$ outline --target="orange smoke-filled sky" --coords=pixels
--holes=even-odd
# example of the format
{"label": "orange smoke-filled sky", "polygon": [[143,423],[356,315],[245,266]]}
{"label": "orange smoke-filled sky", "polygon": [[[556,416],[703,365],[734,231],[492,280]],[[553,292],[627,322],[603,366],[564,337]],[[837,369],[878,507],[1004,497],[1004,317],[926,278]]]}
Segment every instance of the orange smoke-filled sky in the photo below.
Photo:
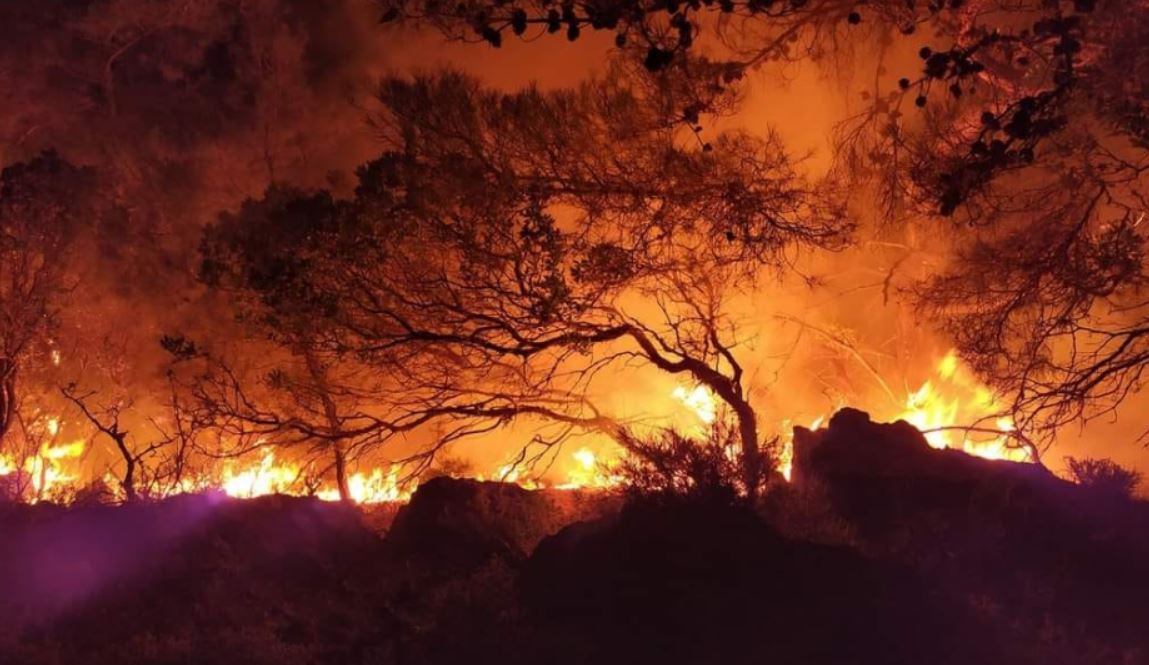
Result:
{"label": "orange smoke-filled sky", "polygon": [[[355,167],[379,152],[368,121],[374,81],[387,74],[406,74],[448,66],[473,74],[489,85],[512,91],[533,82],[548,88],[576,85],[604,67],[614,51],[611,35],[591,33],[572,44],[560,36],[544,36],[528,43],[508,38],[502,48],[446,41],[439,32],[379,24],[370,0],[345,0],[328,5],[318,17],[300,0],[268,1],[268,8],[298,14],[293,34],[306,33],[300,42],[320,45],[308,51],[286,38],[274,51],[283,59],[284,97],[265,110],[282,130],[274,164],[267,163],[260,133],[204,135],[169,157],[151,136],[162,130],[142,123],[112,142],[98,123],[107,120],[85,101],[84,88],[59,73],[63,67],[19,67],[30,57],[52,58],[54,35],[15,31],[0,52],[5,59],[0,78],[24,70],[8,87],[22,102],[0,113],[0,159],[9,164],[51,146],[80,161],[117,160],[119,148],[153,152],[195,174],[160,196],[179,228],[164,232],[189,239],[192,250],[196,232],[221,208],[234,208],[244,197],[257,196],[273,177],[306,186],[347,183]],[[814,290],[803,279],[764,279],[761,291],[740,297],[738,307],[753,333],[747,353],[764,422],[804,421],[835,407],[836,391],[846,384],[858,394],[879,391],[856,366],[836,366],[823,347],[779,320],[785,316],[852,331],[899,390],[910,391],[926,379],[949,344],[928,332],[928,323],[872,285],[898,259],[877,243],[839,254],[805,260],[803,277],[817,276],[823,285]],[[708,133],[736,127],[753,132],[777,131],[793,155],[808,156],[804,168],[811,174],[824,173],[832,158],[832,135],[836,125],[860,108],[863,94],[875,92],[875,53],[860,48],[849,62],[789,64],[765,67],[752,73],[744,84],[745,100],[738,115],[705,126]],[[216,304],[190,296],[171,300],[172,286],[186,287],[195,256],[177,253],[163,258],[179,276],[122,285],[110,267],[105,280],[117,285],[89,307],[101,313],[77,319],[77,327],[99,317],[109,329],[130,317],[136,329],[124,344],[139,349],[164,331],[214,329],[225,317]],[[1133,440],[1145,425],[1146,400],[1138,398],[1123,408],[1118,423],[1093,425],[1080,434],[1068,431],[1047,463],[1057,469],[1063,454],[1107,456],[1149,471],[1149,452]],[[675,380],[642,372],[612,379],[612,402],[627,412],[673,410]],[[915,42],[893,45],[878,86],[892,85],[904,67],[915,67]],[[468,446],[482,463],[505,459],[511,446],[491,440]],[[907,261],[908,272],[919,275],[937,267],[928,259]],[[160,172],[139,173],[142,188],[162,188]],[[141,351],[133,359],[141,365],[155,361],[159,354]],[[128,98],[121,101],[124,114],[145,103]],[[524,433],[501,433],[498,440],[517,443]],[[832,389],[828,389],[822,375],[835,374]],[[167,50],[148,57],[179,57]]]}

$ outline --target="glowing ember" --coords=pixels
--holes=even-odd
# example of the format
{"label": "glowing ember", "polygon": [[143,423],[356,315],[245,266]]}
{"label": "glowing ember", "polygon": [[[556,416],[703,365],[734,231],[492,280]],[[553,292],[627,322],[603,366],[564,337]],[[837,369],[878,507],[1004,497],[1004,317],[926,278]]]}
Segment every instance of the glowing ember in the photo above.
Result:
{"label": "glowing ember", "polygon": [[71,443],[54,446],[47,446],[41,450],[40,456],[46,459],[52,460],[75,459],[81,456],[86,446],[85,441],[76,441]]}
{"label": "glowing ember", "polygon": [[[789,482],[792,478],[794,450],[793,439],[793,429],[790,425],[789,421],[784,421],[783,426],[783,430],[785,437],[782,445],[778,453],[777,466],[778,472]],[[813,430],[819,429],[825,420],[825,416],[818,416],[809,424],[808,429]]]}
{"label": "glowing ember", "polygon": [[[936,449],[954,449],[988,459],[1003,459],[1023,462],[1032,461],[1024,448],[1016,445],[1013,434],[1015,426],[1011,418],[1001,415],[1002,408],[990,389],[978,381],[961,363],[955,352],[951,350],[937,364],[935,376],[907,394],[902,410],[889,412],[873,411],[874,418],[881,421],[905,420],[923,432],[929,444]],[[690,388],[679,386],[672,395],[686,407],[706,426],[713,424],[717,417],[717,397],[703,385]],[[778,471],[788,482],[791,478],[793,465],[792,420],[783,420],[779,430],[785,434],[776,460]],[[808,429],[816,430],[826,421],[826,414],[812,420]]]}
{"label": "glowing ember", "polygon": [[[547,489],[566,490],[589,489],[606,489],[618,486],[622,479],[612,471],[618,460],[604,461],[590,448],[583,447],[574,451],[569,458],[570,464],[556,464],[557,468],[564,469],[565,477],[561,482],[549,482],[529,475],[529,470],[518,463],[505,464],[498,469],[492,478],[497,481],[513,483],[525,489]],[[485,476],[479,475],[475,479],[486,480]]]}
{"label": "glowing ember", "polygon": [[594,467],[596,459],[594,452],[589,449],[584,447],[576,451],[572,456],[582,469],[591,469]]}
{"label": "glowing ember", "polygon": [[289,493],[300,478],[300,472],[297,466],[277,463],[273,452],[267,451],[257,466],[237,470],[231,465],[225,466],[221,480],[221,489],[231,497],[248,498],[264,495]]}

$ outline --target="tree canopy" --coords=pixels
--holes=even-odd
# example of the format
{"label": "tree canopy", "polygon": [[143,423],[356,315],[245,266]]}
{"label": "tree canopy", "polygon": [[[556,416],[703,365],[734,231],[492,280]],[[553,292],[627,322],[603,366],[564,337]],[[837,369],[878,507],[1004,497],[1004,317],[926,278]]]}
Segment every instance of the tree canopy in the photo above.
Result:
{"label": "tree canopy", "polygon": [[585,391],[596,374],[608,367],[645,364],[707,386],[732,408],[739,423],[747,487],[758,488],[762,442],[737,356],[738,333],[724,305],[734,287],[760,278],[764,270],[784,267],[800,248],[835,247],[850,230],[828,191],[817,191],[798,175],[777,141],[731,132],[704,146],[666,120],[660,110],[675,103],[676,90],[656,76],[637,86],[621,75],[594,81],[575,91],[497,93],[455,73],[386,81],[379,94],[385,110],[376,121],[389,151],[361,169],[356,196],[347,202],[305,192],[248,204],[237,218],[224,216],[205,241],[204,278],[242,293],[281,336],[300,330],[283,320],[305,321],[310,344],[337,358],[378,368],[393,393],[386,415],[374,412],[372,429],[394,433],[439,418],[459,422],[459,434],[525,417],[605,432],[625,443],[624,424],[598,408]]}
{"label": "tree canopy", "polygon": [[[913,288],[914,298],[986,378],[1012,397],[1016,420],[1049,432],[1069,421],[1110,409],[1139,388],[1146,363],[1143,231],[1147,112],[1145,41],[1149,28],[1141,3],[1085,0],[1002,4],[991,0],[957,0],[949,2],[758,1],[487,2],[442,3],[435,0],[383,1],[383,19],[431,23],[454,39],[484,41],[497,48],[508,35],[526,39],[560,32],[573,41],[589,30],[614,32],[618,49],[650,70],[681,75],[704,61],[720,87],[737,87],[744,71],[776,61],[821,60],[836,68],[845,54],[869,41],[882,52],[869,108],[840,126],[834,176],[878,197],[858,204],[878,207],[887,218],[953,226],[953,259],[943,273]],[[917,51],[917,64],[883,54]],[[693,123],[694,113],[678,112],[669,117]]]}
{"label": "tree canopy", "polygon": [[78,245],[91,241],[101,222],[113,217],[113,209],[93,170],[74,166],[50,151],[30,161],[7,166],[0,174],[0,445],[14,421],[20,397],[17,392],[17,373],[52,366],[53,335],[56,331],[57,315],[80,274],[73,251]]}

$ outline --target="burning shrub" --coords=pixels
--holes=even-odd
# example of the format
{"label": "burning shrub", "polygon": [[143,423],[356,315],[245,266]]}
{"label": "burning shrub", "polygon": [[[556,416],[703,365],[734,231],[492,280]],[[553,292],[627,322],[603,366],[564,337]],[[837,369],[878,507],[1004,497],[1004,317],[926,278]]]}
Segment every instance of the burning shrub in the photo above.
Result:
{"label": "burning shrub", "polygon": [[1142,478],[1141,473],[1123,467],[1109,459],[1066,457],[1066,464],[1072,480],[1081,485],[1104,493],[1128,498],[1132,497]]}
{"label": "burning shrub", "polygon": [[[718,503],[734,503],[745,491],[739,448],[740,442],[736,428],[716,423],[705,439],[691,437],[673,429],[667,429],[654,436],[642,439],[633,436],[628,442],[628,447],[634,454],[625,456],[616,472],[627,492],[635,497],[652,498],[678,497]],[[772,459],[773,446],[768,446],[761,451],[763,455]]]}

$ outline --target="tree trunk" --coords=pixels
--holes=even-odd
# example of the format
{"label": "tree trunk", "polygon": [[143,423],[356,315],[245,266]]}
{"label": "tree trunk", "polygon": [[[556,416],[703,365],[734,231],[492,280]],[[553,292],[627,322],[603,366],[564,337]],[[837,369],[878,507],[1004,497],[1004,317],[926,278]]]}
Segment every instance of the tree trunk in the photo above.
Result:
{"label": "tree trunk", "polygon": [[740,462],[742,469],[742,480],[745,486],[746,498],[751,504],[756,503],[763,476],[762,459],[755,411],[734,382],[719,376],[705,376],[696,372],[695,376],[733,410],[737,420],[739,439],[741,447]]}
{"label": "tree trunk", "polygon": [[739,432],[742,447],[741,460],[743,475],[748,501],[752,504],[757,501],[759,488],[762,480],[762,460],[758,437],[756,416],[753,410],[747,403],[740,401],[732,405],[738,418]]}
{"label": "tree trunk", "polygon": [[352,501],[347,479],[346,458],[343,439],[341,438],[342,426],[337,406],[329,391],[325,369],[320,363],[314,352],[309,348],[304,348],[303,355],[310,374],[322,402],[329,430],[332,436],[331,442],[333,453],[336,478],[339,494],[341,501],[347,503]]}
{"label": "tree trunk", "polygon": [[[741,445],[741,466],[747,501],[752,504],[756,502],[762,478],[762,460],[759,446],[756,414],[744,395],[741,385],[742,370],[728,350],[723,353],[733,368],[733,376],[727,376],[700,360],[684,355],[680,360],[667,359],[645,333],[631,325],[625,332],[632,337],[655,366],[674,374],[686,372],[710,390],[733,410],[738,421],[739,437]],[[717,345],[716,333],[714,339]]]}
{"label": "tree trunk", "polygon": [[742,480],[745,486],[747,500],[752,504],[757,501],[758,493],[762,480],[762,457],[759,445],[756,414],[751,406],[734,387],[731,383],[717,383],[709,386],[732,409],[737,420],[739,439],[741,447],[740,462],[742,469]]}
{"label": "tree trunk", "polygon": [[114,119],[118,116],[118,105],[116,97],[114,68],[115,58],[109,58],[105,63],[103,70],[102,81],[102,85],[104,96],[104,100],[109,116]]}
{"label": "tree trunk", "polygon": [[11,360],[5,358],[0,360],[0,450],[2,450],[5,437],[15,418],[16,406],[16,364]]}
{"label": "tree trunk", "polygon": [[352,498],[348,484],[345,453],[342,441],[336,441],[333,446],[336,479],[340,498],[342,502],[350,502]]}
{"label": "tree trunk", "polygon": [[128,502],[132,502],[138,499],[135,484],[135,475],[137,463],[126,443],[126,432],[115,432],[110,434],[115,442],[125,462],[125,472],[121,482],[123,488],[125,493],[125,497]]}

